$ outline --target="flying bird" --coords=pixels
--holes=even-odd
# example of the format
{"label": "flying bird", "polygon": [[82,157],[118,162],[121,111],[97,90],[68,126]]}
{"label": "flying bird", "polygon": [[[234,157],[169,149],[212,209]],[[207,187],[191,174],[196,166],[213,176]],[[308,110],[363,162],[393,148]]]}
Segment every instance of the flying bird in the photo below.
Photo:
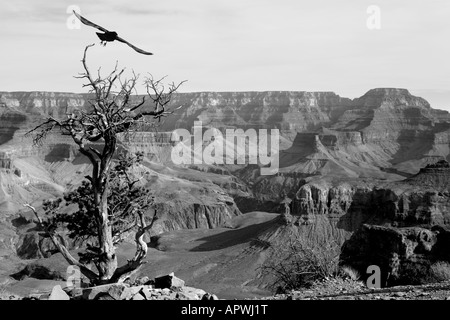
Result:
{"label": "flying bird", "polygon": [[108,30],[88,20],[77,13],[77,12],[73,11],[73,12],[78,19],[84,24],[98,29],[104,33],[96,32],[96,33],[100,40],[102,45],[105,46],[107,42],[111,42],[115,40],[125,43],[139,53],[147,55],[154,55],[151,53],[143,50],[135,46],[123,39],[118,36],[117,32]]}

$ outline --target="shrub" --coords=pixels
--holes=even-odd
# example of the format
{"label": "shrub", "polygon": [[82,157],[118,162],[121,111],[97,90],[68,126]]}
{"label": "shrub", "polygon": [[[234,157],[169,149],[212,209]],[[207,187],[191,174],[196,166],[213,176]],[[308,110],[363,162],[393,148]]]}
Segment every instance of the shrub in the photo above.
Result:
{"label": "shrub", "polygon": [[262,275],[270,277],[270,286],[278,293],[282,293],[301,288],[311,286],[315,281],[336,276],[339,271],[338,261],[339,263],[340,246],[336,241],[312,240],[304,236],[298,236],[287,243],[279,243],[271,246],[268,250],[267,258],[260,268]]}
{"label": "shrub", "polygon": [[341,268],[341,272],[343,277],[347,277],[354,281],[357,281],[361,278],[361,274],[355,269],[349,266],[344,266]]}
{"label": "shrub", "polygon": [[438,261],[431,266],[430,270],[430,274],[431,280],[434,280],[434,282],[440,282],[449,281],[450,279],[450,264],[447,262]]}

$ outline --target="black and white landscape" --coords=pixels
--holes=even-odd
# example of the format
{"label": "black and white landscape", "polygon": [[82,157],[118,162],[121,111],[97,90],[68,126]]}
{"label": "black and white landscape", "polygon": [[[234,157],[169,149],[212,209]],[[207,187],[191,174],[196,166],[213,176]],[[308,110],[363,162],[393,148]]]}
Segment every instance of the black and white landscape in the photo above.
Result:
{"label": "black and white landscape", "polygon": [[[357,3],[269,1],[174,1],[159,1],[79,3],[11,2],[0,13],[4,48],[0,54],[3,64],[0,85],[0,299],[208,300],[225,299],[335,299],[375,300],[386,299],[445,299],[450,296],[450,90],[449,63],[450,5],[446,2],[406,1],[401,5],[385,1]],[[94,30],[73,15],[73,10],[155,55],[143,55],[117,40],[101,46]],[[250,136],[241,141],[227,138],[227,131]],[[189,155],[180,165],[180,154]]]}

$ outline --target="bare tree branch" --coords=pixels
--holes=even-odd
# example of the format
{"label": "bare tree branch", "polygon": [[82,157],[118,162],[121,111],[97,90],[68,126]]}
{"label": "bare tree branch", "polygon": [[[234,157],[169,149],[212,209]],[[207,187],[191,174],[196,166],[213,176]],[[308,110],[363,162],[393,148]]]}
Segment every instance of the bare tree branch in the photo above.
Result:
{"label": "bare tree branch", "polygon": [[60,235],[58,235],[54,232],[49,232],[35,208],[28,203],[22,205],[29,208],[32,210],[38,221],[39,226],[43,229],[50,238],[55,246],[63,256],[69,264],[79,267],[81,272],[90,280],[95,281],[98,279],[98,275],[88,268],[88,267],[81,263],[72,256],[68,250],[65,245],[64,245],[59,241],[58,236],[64,238]]}
{"label": "bare tree branch", "polygon": [[[177,85],[173,83],[167,86],[163,82],[164,78],[156,80],[150,75],[144,82],[147,95],[136,101],[134,96],[139,76],[132,72],[131,78],[122,80],[125,69],[119,69],[117,61],[113,70],[102,79],[101,68],[97,69],[96,76],[91,74],[86,61],[88,50],[94,43],[85,47],[81,61],[84,71],[75,77],[85,81],[84,86],[89,88],[90,98],[85,108],[68,114],[66,119],[58,119],[50,117],[27,133],[27,135],[33,134],[34,145],[42,144],[48,134],[58,128],[61,134],[70,136],[81,154],[87,157],[92,166],[92,173],[86,177],[93,192],[85,197],[90,200],[83,203],[84,207],[77,212],[83,214],[87,212],[92,216],[91,229],[94,224],[96,230],[87,232],[80,230],[77,222],[73,222],[74,228],[84,235],[95,235],[97,243],[88,247],[88,251],[84,257],[80,253],[81,260],[76,260],[53,232],[47,231],[59,250],[70,264],[79,266],[89,279],[101,282],[121,281],[128,275],[145,263],[143,260],[147,253],[147,245],[143,239],[146,232],[151,229],[157,218],[155,212],[149,225],[145,222],[144,212],[151,204],[148,195],[139,191],[139,180],[124,171],[120,177],[116,177],[122,184],[113,187],[123,188],[124,193],[111,194],[111,180],[114,176],[113,163],[121,134],[141,129],[148,125],[154,125],[156,121],[180,108],[170,110],[171,100],[175,92],[185,81]],[[124,236],[135,229],[136,254],[125,266],[117,267],[117,257],[115,253],[115,246],[126,237]],[[98,275],[91,271],[80,261],[86,261],[94,256],[92,261],[98,269]],[[123,196],[127,195],[129,203],[118,204]],[[85,188],[77,195],[82,195],[92,190]],[[45,221],[39,220],[39,224],[45,227]],[[36,217],[40,219],[33,207]]]}

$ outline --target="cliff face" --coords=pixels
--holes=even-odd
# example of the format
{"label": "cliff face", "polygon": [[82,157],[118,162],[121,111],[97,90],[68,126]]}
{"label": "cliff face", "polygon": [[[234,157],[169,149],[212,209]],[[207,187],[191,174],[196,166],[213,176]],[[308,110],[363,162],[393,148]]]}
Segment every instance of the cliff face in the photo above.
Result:
{"label": "cliff face", "polygon": [[[398,167],[402,162],[434,156],[447,157],[450,138],[450,116],[448,112],[432,109],[427,101],[422,98],[413,96],[405,89],[391,89],[382,88],[370,90],[360,98],[352,100],[341,97],[331,92],[221,92],[181,93],[175,94],[171,104],[176,107],[183,106],[160,125],[159,131],[171,131],[177,128],[191,129],[196,121],[202,121],[205,127],[226,128],[278,128],[283,138],[282,145],[290,148],[299,133],[315,133],[320,143],[326,150],[333,151],[340,150],[349,154],[355,151],[347,149],[354,146],[367,155],[368,160],[358,159],[364,162],[374,163],[383,167]],[[30,127],[37,116],[51,116],[63,118],[75,108],[87,108],[90,96],[86,94],[43,92],[0,92],[0,108],[8,111],[0,120],[19,128]],[[1,135],[5,140],[11,131]],[[139,101],[142,97],[137,95],[133,101]],[[309,139],[312,143],[315,137],[311,135]],[[332,154],[332,158],[337,159],[336,155]],[[421,167],[416,165],[415,171]]]}
{"label": "cliff face", "polygon": [[283,135],[294,138],[296,132],[316,130],[323,125],[332,122],[351,105],[351,100],[347,98],[342,98],[331,92],[261,92],[215,93],[189,93],[176,95],[173,104],[186,106],[178,111],[177,116],[168,118],[164,126],[167,130],[179,127],[190,129],[194,121],[199,120],[206,126],[211,126],[216,128],[235,127],[244,129],[249,128],[279,128]]}
{"label": "cliff face", "polygon": [[25,113],[29,115],[36,114],[58,117],[64,117],[75,108],[83,108],[87,106],[88,94],[63,93],[53,92],[0,92],[0,103],[9,108],[16,111]]}
{"label": "cliff face", "polygon": [[405,89],[382,89],[369,90],[365,95],[346,104],[335,105],[334,116],[324,110],[334,110],[319,107],[328,117],[314,130],[293,130],[288,138],[293,137],[292,143],[279,152],[280,168],[276,176],[259,176],[256,168],[250,175],[247,170],[244,176],[238,175],[244,179],[249,176],[253,176],[252,191],[259,200],[265,200],[267,204],[280,201],[279,195],[284,192],[292,195],[297,192],[299,186],[291,183],[297,179],[300,184],[302,179],[309,181],[324,177],[330,180],[362,179],[399,180],[412,176],[428,163],[433,163],[441,159],[449,159],[450,141],[450,117],[448,112],[432,109],[426,100],[412,95]]}
{"label": "cliff face", "polygon": [[325,179],[305,182],[291,198],[289,222],[300,229],[313,228],[318,233],[331,240],[341,237],[345,238],[340,258],[340,263],[355,268],[365,277],[368,266],[375,265],[381,268],[382,286],[405,284],[420,284],[429,277],[432,264],[438,261],[450,261],[450,257],[448,253],[450,216],[450,164],[443,160],[433,164],[428,165],[417,174],[404,180],[392,182],[383,182],[371,180],[350,180],[338,182]]}
{"label": "cliff face", "polygon": [[[195,121],[202,121],[205,127],[246,129],[251,128],[279,128],[281,133],[279,160],[280,168],[277,178],[270,176],[260,177],[258,167],[230,166],[229,171],[251,185],[254,197],[277,202],[278,198],[273,195],[274,189],[292,193],[299,187],[292,182],[298,177],[306,178],[314,176],[332,176],[339,179],[346,178],[402,179],[412,175],[428,163],[441,159],[448,159],[450,150],[450,114],[445,111],[432,109],[425,99],[411,95],[407,89],[379,88],[369,91],[359,98],[351,100],[329,92],[294,92],[280,91],[258,92],[207,92],[175,94],[172,103],[174,107],[183,106],[163,122],[158,130],[160,141],[155,143],[155,133],[141,133],[130,141],[133,150],[144,151],[149,158],[166,163],[169,159],[173,142],[166,141],[174,128],[191,129]],[[0,151],[12,150],[11,155],[18,157],[36,155],[38,150],[28,147],[30,140],[24,139],[24,133],[46,116],[63,117],[75,108],[88,108],[89,94],[41,92],[0,92],[0,123],[4,124],[0,130]],[[55,144],[71,144],[55,134],[48,142]],[[142,97],[134,97],[137,102]]]}
{"label": "cliff face", "polygon": [[[249,198],[238,199],[244,211],[255,209],[249,203],[259,208],[266,206],[276,209],[272,204],[277,203],[282,192],[293,194],[298,191],[299,185],[316,177],[332,177],[339,180],[350,178],[364,178],[396,180],[411,176],[428,163],[441,159],[448,159],[450,150],[450,116],[448,112],[432,109],[425,99],[411,95],[407,89],[380,88],[369,91],[359,98],[351,100],[329,92],[215,92],[181,93],[175,95],[171,105],[176,107],[181,106],[171,117],[167,117],[159,129],[160,133],[138,133],[128,143],[134,151],[144,151],[149,159],[165,163],[170,162],[170,151],[173,145],[169,137],[172,130],[176,128],[191,129],[195,121],[202,121],[205,127],[246,129],[251,128],[279,128],[281,133],[279,160],[280,166],[277,176],[260,176],[258,166],[230,166],[226,168],[208,168],[196,166],[198,170],[213,172],[230,172],[246,184],[250,189]],[[23,134],[45,116],[63,117],[74,108],[86,108],[90,97],[86,94],[40,92],[0,92],[0,104],[3,111],[0,115],[0,122],[4,124],[2,128],[0,151],[9,153],[9,158],[2,157],[1,164],[7,166],[15,159],[30,156],[46,157],[49,162],[73,157],[70,142],[57,135],[52,135],[48,142],[49,147],[38,149],[31,147],[31,140],[24,139]],[[142,97],[134,97],[137,101]]]}
{"label": "cliff face", "polygon": [[[351,104],[351,100],[347,98],[342,98],[331,92],[203,92],[198,93],[180,93],[173,95],[172,106],[183,106],[179,111],[178,109],[172,117],[167,117],[160,127],[160,131],[171,131],[177,128],[185,128],[189,130],[193,127],[195,121],[202,121],[205,127],[226,128],[279,128],[284,136],[294,138],[296,132],[316,130],[325,124],[333,123]],[[31,115],[51,116],[63,118],[75,108],[87,108],[90,96],[85,94],[44,92],[0,92],[0,103],[9,108]],[[136,102],[141,100],[143,96],[136,96],[132,101]]]}
{"label": "cliff face", "polygon": [[386,286],[412,284],[421,284],[430,274],[430,269],[432,264],[438,261],[449,261],[448,246],[450,243],[450,233],[448,229],[437,227],[430,230],[418,227],[402,228],[397,228],[369,225],[363,225],[343,246],[340,260],[343,265],[351,266],[357,270],[363,275],[367,275],[366,271],[369,266],[374,265],[380,267],[381,277],[381,285]]}
{"label": "cliff face", "polygon": [[313,223],[317,215],[325,215],[339,227],[352,232],[356,230],[364,223],[386,223],[396,226],[425,225],[442,225],[450,223],[450,193],[431,190],[402,190],[399,186],[393,189],[380,187],[367,188],[351,187],[345,184],[331,187],[326,187],[313,184],[308,184],[301,187],[297,194],[293,204],[293,214],[300,216],[303,220]]}

